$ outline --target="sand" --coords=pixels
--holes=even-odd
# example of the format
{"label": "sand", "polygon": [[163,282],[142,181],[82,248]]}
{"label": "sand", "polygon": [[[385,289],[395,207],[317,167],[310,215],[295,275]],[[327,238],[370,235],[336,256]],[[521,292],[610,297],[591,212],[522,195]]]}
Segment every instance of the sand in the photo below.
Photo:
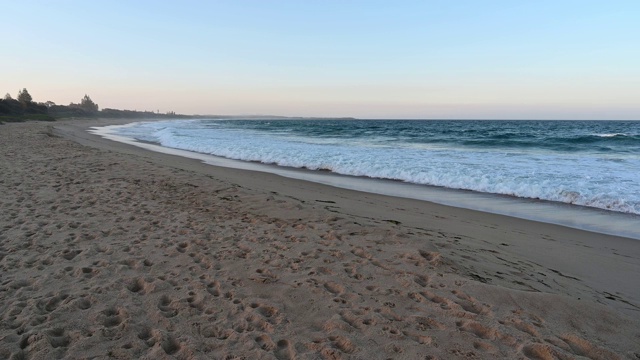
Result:
{"label": "sand", "polygon": [[171,358],[193,359],[640,359],[640,241],[417,201],[352,191],[261,173],[216,167],[107,140],[86,133],[85,128],[100,122],[66,121],[54,123],[19,123],[0,126],[0,358],[21,359]]}

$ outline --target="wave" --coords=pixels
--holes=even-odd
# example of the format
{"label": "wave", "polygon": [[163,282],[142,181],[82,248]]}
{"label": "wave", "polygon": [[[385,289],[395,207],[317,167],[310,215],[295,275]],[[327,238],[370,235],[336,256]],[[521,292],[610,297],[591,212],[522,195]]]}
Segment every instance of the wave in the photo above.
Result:
{"label": "wave", "polygon": [[620,138],[629,137],[630,135],[622,133],[609,133],[607,134],[592,134],[593,136],[607,138],[618,137]]}
{"label": "wave", "polygon": [[605,143],[608,142],[617,143],[624,142],[630,144],[640,144],[640,136],[635,136],[624,134],[595,134],[591,135],[588,135],[572,137],[564,139],[553,139],[559,141],[565,141],[575,143],[588,143],[601,142]]}

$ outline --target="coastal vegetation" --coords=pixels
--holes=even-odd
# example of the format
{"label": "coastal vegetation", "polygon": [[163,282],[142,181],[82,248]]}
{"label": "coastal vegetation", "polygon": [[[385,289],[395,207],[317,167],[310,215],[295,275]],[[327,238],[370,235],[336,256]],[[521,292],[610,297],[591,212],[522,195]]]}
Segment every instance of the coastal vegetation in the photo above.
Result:
{"label": "coastal vegetation", "polygon": [[49,121],[56,120],[48,113],[48,109],[45,104],[33,102],[32,98],[26,89],[23,89],[18,92],[16,99],[13,99],[8,92],[0,101],[0,123],[5,122],[11,122],[29,120],[42,120]]}
{"label": "coastal vegetation", "polygon": [[172,111],[166,113],[162,113],[150,111],[137,111],[106,108],[100,110],[99,105],[93,101],[89,95],[85,94],[79,103],[71,103],[68,105],[59,105],[51,101],[39,102],[34,101],[26,88],[22,88],[18,93],[15,99],[8,92],[0,101],[0,125],[4,122],[19,122],[31,120],[48,121],[64,118],[139,118],[187,118],[190,116],[184,115],[179,115]]}

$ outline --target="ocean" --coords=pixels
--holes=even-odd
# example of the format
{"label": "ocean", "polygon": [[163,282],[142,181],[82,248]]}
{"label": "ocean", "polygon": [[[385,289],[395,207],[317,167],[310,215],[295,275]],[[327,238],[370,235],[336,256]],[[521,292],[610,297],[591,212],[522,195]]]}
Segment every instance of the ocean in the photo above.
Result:
{"label": "ocean", "polygon": [[413,189],[432,187],[470,191],[474,193],[575,205],[612,212],[640,215],[640,122],[628,121],[502,121],[480,120],[327,120],[301,118],[281,120],[202,119],[135,123],[130,125],[109,127],[112,134],[166,147],[231,159],[365,178],[392,180],[414,185]]}

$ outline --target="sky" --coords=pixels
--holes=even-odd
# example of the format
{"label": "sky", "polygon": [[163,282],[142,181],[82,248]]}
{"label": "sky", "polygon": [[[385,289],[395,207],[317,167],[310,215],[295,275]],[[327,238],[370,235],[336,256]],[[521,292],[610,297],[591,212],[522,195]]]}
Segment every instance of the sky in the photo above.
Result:
{"label": "sky", "polygon": [[470,119],[640,119],[640,1],[540,0],[342,1],[322,0],[136,1],[0,0],[0,92],[17,96],[17,91],[25,87],[36,101],[50,101],[66,105],[88,94],[100,107],[194,114],[261,115],[379,118]]}

